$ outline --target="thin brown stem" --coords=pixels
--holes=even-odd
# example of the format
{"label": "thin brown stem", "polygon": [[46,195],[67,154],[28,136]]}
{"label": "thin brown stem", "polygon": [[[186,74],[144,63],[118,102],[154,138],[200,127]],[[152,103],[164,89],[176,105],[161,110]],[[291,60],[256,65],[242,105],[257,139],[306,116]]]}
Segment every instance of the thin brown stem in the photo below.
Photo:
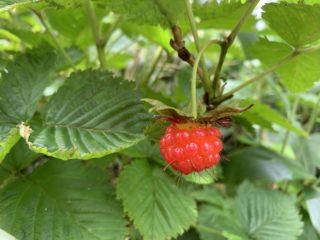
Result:
{"label": "thin brown stem", "polygon": [[233,95],[235,93],[240,90],[257,81],[261,79],[267,75],[273,72],[277,69],[289,62],[294,58],[300,54],[294,50],[293,52],[284,58],[276,64],[270,68],[254,77],[247,81],[243,83],[237,87],[233,89],[219,97],[215,98],[213,102],[216,104],[218,104],[222,102],[227,99],[231,98]]}
{"label": "thin brown stem", "polygon": [[213,82],[214,96],[218,96],[221,94],[220,85],[220,76],[223,64],[228,50],[233,43],[236,37],[244,23],[251,14],[254,9],[258,3],[260,1],[258,0],[252,0],[252,1],[243,15],[240,19],[236,26],[235,26],[231,32],[228,37],[226,37],[224,41],[221,45],[221,49],[219,58],[217,66],[215,72]]}

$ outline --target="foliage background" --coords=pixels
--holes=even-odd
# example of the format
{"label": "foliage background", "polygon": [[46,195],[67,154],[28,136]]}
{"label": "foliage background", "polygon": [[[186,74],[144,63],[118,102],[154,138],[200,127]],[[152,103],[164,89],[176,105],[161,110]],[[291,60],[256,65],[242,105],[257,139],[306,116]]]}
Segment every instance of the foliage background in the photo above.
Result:
{"label": "foliage background", "polygon": [[[197,51],[190,27],[185,0],[104,0],[80,1],[45,0],[29,1],[1,0],[0,5],[0,224],[0,239],[74,239],[78,240],[127,239],[231,239],[317,240],[320,233],[319,144],[320,67],[320,5],[318,0],[311,0],[268,3],[261,1],[245,22],[227,54],[220,77],[226,82],[225,93],[238,87],[234,97],[245,105],[254,102],[255,106],[241,115],[233,118],[233,128],[222,129],[224,148],[221,164],[213,170],[183,177],[171,170],[160,171],[166,165],[160,154],[158,140],[166,126],[160,122],[156,122],[140,98],[152,98],[179,109],[190,109],[190,89],[192,68],[180,60],[169,44],[172,24],[177,24],[181,27],[187,49],[196,57]],[[192,7],[198,30],[200,47],[213,39],[224,39],[235,27],[250,6],[258,1],[223,0],[219,1],[193,1]],[[220,48],[214,44],[207,49],[204,56],[209,75],[213,75],[218,63]],[[201,82],[196,83],[199,103],[203,92]],[[247,80],[253,82],[244,87]]]}

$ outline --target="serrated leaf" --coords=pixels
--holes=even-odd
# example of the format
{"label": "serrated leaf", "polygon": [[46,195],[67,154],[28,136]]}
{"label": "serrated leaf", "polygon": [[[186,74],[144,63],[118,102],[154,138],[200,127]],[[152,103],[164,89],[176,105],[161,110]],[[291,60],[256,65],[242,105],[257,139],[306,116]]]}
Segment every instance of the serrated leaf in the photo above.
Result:
{"label": "serrated leaf", "polygon": [[250,239],[269,240],[271,239],[276,240],[295,240],[302,232],[303,223],[301,221],[297,210],[295,206],[295,199],[292,197],[279,192],[257,188],[248,182],[244,182],[238,189],[238,194],[236,198],[236,208],[239,214],[240,220]]}
{"label": "serrated leaf", "polygon": [[262,103],[247,99],[240,104],[244,106],[250,103],[254,103],[256,105],[250,109],[242,114],[241,116],[252,123],[253,123],[264,126],[265,127],[264,123],[270,124],[270,128],[272,129],[272,124],[276,124],[287,129],[305,137],[308,136],[307,132],[306,132],[300,128],[294,126],[284,117],[279,113],[273,109],[269,107],[269,106]]}
{"label": "serrated leaf", "polygon": [[41,239],[95,240],[105,240],[124,239],[127,232],[125,225],[126,224],[120,204],[114,199],[114,192],[111,186],[107,184],[105,173],[97,168],[92,167],[85,165],[79,161],[74,161],[64,162],[52,159],[44,165],[35,170],[32,174],[15,178],[7,183],[0,191],[0,227],[6,231],[20,239],[28,240]]}
{"label": "serrated leaf", "polygon": [[[193,10],[195,15],[201,19],[200,23],[198,24],[198,28],[202,28],[206,29],[206,28],[229,29],[233,29],[244,14],[248,7],[248,2],[243,4],[238,0],[227,0],[217,1],[213,0],[211,1],[207,1],[206,3],[202,3],[202,1],[196,1],[193,5]],[[250,16],[244,24],[243,29],[248,30],[252,28],[255,24],[255,18],[252,16]]]}
{"label": "serrated leaf", "polygon": [[[286,64],[280,67],[277,71],[280,77],[280,79],[289,90],[293,92],[302,92],[307,90],[311,88],[314,84],[314,83],[320,79],[320,70],[318,66],[320,65],[320,51],[313,51],[315,52],[304,53],[297,56]],[[262,63],[269,67],[273,66],[292,52],[292,49],[287,45],[283,43],[277,42],[271,42],[265,39],[261,39],[259,42],[254,45],[252,53],[254,58],[255,57],[262,61]]]}
{"label": "serrated leaf", "polygon": [[87,70],[87,71],[74,73],[66,80],[66,84],[54,95],[48,105],[43,124],[36,122],[31,124],[32,133],[29,137],[28,143],[34,151],[65,160],[78,158],[83,159],[98,158],[121,150],[129,147],[137,143],[144,138],[143,129],[149,119],[149,116],[144,109],[140,99],[141,95],[139,91],[135,90],[133,84],[118,78],[113,78],[111,73]]}
{"label": "serrated leaf", "polygon": [[128,166],[121,172],[117,185],[117,196],[123,201],[123,205],[130,218],[134,223],[146,240],[153,239],[161,240],[175,237],[190,227],[190,225],[195,223],[197,214],[195,201],[191,197],[186,195],[174,185],[166,175],[157,168],[152,168],[146,160],[135,160],[132,164]]}
{"label": "serrated leaf", "polygon": [[184,4],[182,0],[177,0],[173,1],[169,0],[116,0],[118,1],[109,0],[105,1],[99,0],[96,2],[106,5],[108,9],[114,12],[123,16],[127,21],[131,21],[138,24],[143,25],[159,25],[165,28],[169,28],[178,23],[178,21],[184,18],[185,10]]}
{"label": "serrated leaf", "polygon": [[47,85],[49,76],[55,63],[56,55],[51,51],[36,49],[19,56],[12,62],[8,63],[5,69],[1,74],[0,87],[0,112],[6,115],[9,119],[18,124],[22,121],[28,120],[32,117],[36,110],[38,101],[43,95],[43,91]]}
{"label": "serrated leaf", "polygon": [[319,29],[318,22],[320,22],[320,4],[309,5],[301,3],[296,4],[292,4],[284,2],[280,3],[272,3],[266,4],[263,8],[264,12],[262,16],[265,21],[267,21],[271,28],[277,32],[284,40],[293,46],[297,47],[312,43],[319,39],[320,39],[320,33]]}

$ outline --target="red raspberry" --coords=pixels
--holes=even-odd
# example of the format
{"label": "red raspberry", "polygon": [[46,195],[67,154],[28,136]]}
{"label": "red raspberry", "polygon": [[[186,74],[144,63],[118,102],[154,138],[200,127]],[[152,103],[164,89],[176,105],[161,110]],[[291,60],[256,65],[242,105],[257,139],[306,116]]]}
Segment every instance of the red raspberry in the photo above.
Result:
{"label": "red raspberry", "polygon": [[188,174],[192,172],[198,172],[210,168],[218,163],[220,159],[220,153],[222,149],[222,143],[220,139],[221,135],[219,129],[208,125],[196,123],[172,123],[166,130],[166,131],[160,142],[160,149],[163,156],[167,163],[173,168],[183,174]]}

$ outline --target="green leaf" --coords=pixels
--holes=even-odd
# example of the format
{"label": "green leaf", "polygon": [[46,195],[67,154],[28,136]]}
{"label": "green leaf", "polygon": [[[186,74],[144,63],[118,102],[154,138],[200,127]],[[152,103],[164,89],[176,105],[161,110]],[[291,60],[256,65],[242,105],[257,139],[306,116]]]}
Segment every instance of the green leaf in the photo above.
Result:
{"label": "green leaf", "polygon": [[[196,1],[193,5],[193,10],[195,15],[201,19],[200,23],[198,24],[198,28],[202,28],[207,29],[205,28],[228,29],[233,29],[244,14],[248,7],[248,2],[243,4],[238,0],[226,0],[218,1],[212,0],[207,2],[203,4],[202,1]],[[252,29],[255,25],[255,19],[253,16],[249,16],[241,29],[247,30]]]}
{"label": "green leaf", "polygon": [[315,174],[315,169],[316,167],[320,168],[320,155],[316,154],[315,154],[318,150],[320,142],[320,134],[318,133],[314,133],[316,134],[313,134],[307,139],[298,138],[294,139],[291,143],[293,150],[294,150],[297,161],[299,161],[301,165],[305,167],[305,169],[309,170],[310,173]]}
{"label": "green leaf", "polygon": [[319,236],[314,228],[311,223],[310,220],[305,217],[304,220],[304,229],[303,234],[297,239],[300,240],[319,240]]}
{"label": "green leaf", "polygon": [[308,212],[309,213],[312,224],[319,234],[320,234],[320,198],[312,198],[314,199],[309,199],[306,201]]}
{"label": "green leaf", "polygon": [[[297,56],[288,63],[280,67],[277,71],[280,77],[280,79],[289,90],[293,92],[302,92],[307,90],[311,88],[314,84],[314,83],[320,79],[320,70],[318,66],[320,65],[320,50],[312,52],[306,53],[301,54]],[[265,39],[260,39],[260,41],[255,44],[252,51],[253,53],[253,57],[255,57],[262,61],[262,63],[269,67],[273,66],[281,60],[289,55],[293,50],[287,45],[283,43],[275,42],[271,42]]]}
{"label": "green leaf", "polygon": [[36,49],[19,56],[13,61],[8,63],[5,70],[1,73],[0,88],[0,111],[17,124],[23,121],[30,120],[37,109],[37,104],[39,100],[43,95],[43,91],[47,85],[49,76],[55,63],[56,55],[51,51],[47,51],[45,46],[42,46],[44,50],[40,49]]}
{"label": "green leaf", "polygon": [[117,195],[123,202],[124,209],[142,234],[145,240],[154,239],[161,240],[175,237],[188,229],[190,225],[195,223],[197,214],[195,201],[191,197],[186,195],[174,185],[164,173],[160,169],[151,167],[147,161],[143,160],[136,160],[122,171],[118,180],[117,187]]}
{"label": "green leaf", "polygon": [[184,18],[185,11],[185,7],[182,0],[177,0],[173,1],[169,0],[116,0],[118,1],[110,0],[105,1],[97,0],[98,3],[105,4],[107,8],[114,12],[123,16],[127,21],[131,21],[138,24],[143,25],[159,25],[165,28],[169,28],[174,25]]}
{"label": "green leaf", "polygon": [[291,180],[293,177],[293,175],[289,168],[280,160],[283,157],[271,151],[264,148],[258,148],[252,147],[236,151],[227,156],[229,160],[230,158],[230,162],[226,165],[224,170],[224,174],[226,181],[236,183],[241,183],[243,180],[248,179],[252,181],[265,182],[273,183],[285,180]]}
{"label": "green leaf", "polygon": [[47,107],[43,124],[36,122],[31,124],[32,132],[28,140],[28,134],[24,136],[27,140],[30,146],[34,151],[65,160],[70,159],[88,159],[101,157],[121,150],[129,147],[137,143],[144,138],[143,129],[149,119],[149,117],[140,101],[141,93],[134,89],[134,84],[119,78],[113,78],[111,73],[87,70],[87,71],[74,73],[66,80],[66,84],[53,96]]}
{"label": "green leaf", "polygon": [[0,114],[0,164],[2,161],[9,152],[10,150],[16,143],[19,139],[20,138],[18,129],[16,128],[14,124],[10,123],[1,122],[1,111]]}
{"label": "green leaf", "polygon": [[269,190],[256,188],[252,184],[245,182],[238,188],[238,194],[236,198],[236,208],[239,214],[240,220],[250,239],[269,240],[271,239],[276,240],[295,240],[302,232],[303,223],[301,221],[297,210],[295,206],[295,199],[290,196],[277,192]]}
{"label": "green leaf", "polygon": [[124,239],[127,232],[125,225],[126,224],[120,204],[115,200],[114,191],[111,186],[107,184],[107,180],[104,172],[96,168],[86,165],[79,161],[74,161],[64,162],[52,159],[44,165],[35,170],[32,174],[15,178],[2,187],[0,191],[0,227],[6,231],[20,239],[28,240],[41,239],[95,240],[105,240]]}
{"label": "green leaf", "polygon": [[300,165],[302,167],[311,174],[314,175],[316,174],[316,168],[320,166],[320,157],[318,154],[314,154],[318,151],[320,140],[320,134],[315,134],[310,136],[310,138],[305,139],[307,138],[296,137],[292,139],[291,144],[293,150],[295,154],[296,160]]}
{"label": "green leaf", "polygon": [[143,26],[129,22],[125,22],[121,24],[121,28],[128,36],[132,38],[134,37],[138,40],[139,39],[141,39],[141,35],[142,35],[150,41],[155,43],[158,44],[163,47],[168,51],[172,51],[172,49],[169,43],[171,36],[171,34],[169,30],[164,29],[159,26]]}
{"label": "green leaf", "polygon": [[[241,236],[243,240],[247,239],[241,227],[241,224],[238,219],[235,211],[234,210],[234,205],[233,201],[228,201],[226,200],[224,204],[220,206],[207,204],[201,205],[199,212],[199,216],[198,223],[196,227],[200,234],[202,240],[225,240],[226,235],[230,235]],[[214,198],[214,196],[211,197]]]}
{"label": "green leaf", "polygon": [[281,37],[287,42],[293,46],[298,47],[308,44],[312,43],[320,39],[320,33],[319,29],[318,22],[320,22],[320,4],[308,5],[302,3],[296,4],[292,4],[284,2],[280,3],[272,3],[266,4],[263,8],[264,12],[262,16],[265,21],[267,21],[270,27],[277,32],[277,34]]}
{"label": "green leaf", "polygon": [[26,143],[23,139],[20,139],[17,144],[14,145],[9,154],[7,154],[1,166],[5,169],[9,171],[13,174],[20,171],[28,166],[35,160],[41,156],[41,154],[39,154],[33,151],[31,151]]}
{"label": "green leaf", "polygon": [[272,129],[272,125],[273,123],[285,128],[298,134],[304,136],[309,136],[307,135],[309,134],[300,128],[294,126],[284,117],[279,113],[265,104],[248,99],[241,103],[241,106],[245,106],[251,104],[249,103],[254,103],[255,105],[251,108],[242,114],[241,116],[252,123],[258,124],[258,125]]}
{"label": "green leaf", "polygon": [[75,41],[78,36],[83,32],[83,30],[89,26],[88,22],[88,18],[87,14],[86,9],[82,8],[68,9],[58,9],[48,8],[50,9],[46,9],[45,14],[50,24],[53,28],[54,29],[64,36],[70,39]]}
{"label": "green leaf", "polygon": [[295,160],[288,159],[281,155],[275,152],[265,148],[261,147],[249,147],[231,153],[228,157],[231,161],[224,167],[224,175],[227,182],[235,183],[239,183],[247,179],[251,181],[255,181],[259,182],[270,183],[279,182],[284,180],[301,179],[314,179],[314,175],[308,171]]}

